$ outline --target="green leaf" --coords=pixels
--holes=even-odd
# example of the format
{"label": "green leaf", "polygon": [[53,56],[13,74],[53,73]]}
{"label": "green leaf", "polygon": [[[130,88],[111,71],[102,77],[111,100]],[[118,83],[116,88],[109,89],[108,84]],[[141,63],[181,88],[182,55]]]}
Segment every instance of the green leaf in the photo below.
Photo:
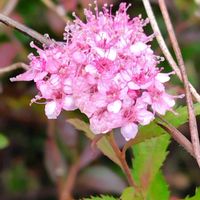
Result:
{"label": "green leaf", "polygon": [[196,189],[195,196],[191,197],[186,197],[185,200],[199,200],[200,198],[200,187]]}
{"label": "green leaf", "polygon": [[[164,130],[159,126],[155,123],[155,119],[153,122],[146,126],[142,126],[139,131],[139,132],[134,140],[132,140],[132,144],[136,144],[141,142],[149,138],[156,137],[162,135],[166,133],[166,131]],[[175,110],[178,114],[179,115],[175,115],[171,112],[168,112],[163,118],[165,119],[173,125],[173,126],[178,127],[187,122],[188,120],[187,108],[185,105],[184,107],[180,107]],[[194,103],[194,107],[196,115],[200,115],[200,103],[196,103],[195,105]]]}
{"label": "green leaf", "polygon": [[[102,137],[97,143],[97,147],[102,151],[102,153],[108,157],[114,162],[120,166],[121,166],[120,162],[112,148],[107,138],[106,137]],[[68,119],[67,122],[71,124],[77,129],[84,132],[89,139],[93,140],[95,137],[94,133],[90,130],[89,125],[83,121],[77,118],[75,119]]]}
{"label": "green leaf", "polygon": [[[146,200],[169,200],[169,196],[170,196],[167,183],[166,182],[160,170],[156,175],[152,183],[149,188],[148,193],[147,191],[147,196]],[[140,194],[136,194],[136,193],[132,187],[127,187],[123,192],[120,199],[123,200],[142,200],[145,198]]]}
{"label": "green leaf", "polygon": [[122,200],[142,200],[142,198],[139,194],[135,194],[137,193],[135,192],[133,187],[129,187],[125,189],[122,194],[120,198]]}
{"label": "green leaf", "polygon": [[4,149],[5,148],[9,145],[9,141],[8,140],[4,135],[0,133],[0,149]]}
{"label": "green leaf", "polygon": [[126,188],[123,192],[121,196],[121,200],[126,200],[131,199],[129,200],[133,199],[135,194],[134,189],[133,187],[130,187]]}
{"label": "green leaf", "polygon": [[84,198],[84,200],[115,200],[117,199],[111,196],[103,195],[101,195],[98,197]]}
{"label": "green leaf", "polygon": [[147,200],[169,200],[170,192],[169,194],[168,186],[163,175],[161,171],[159,171],[156,175],[151,185],[150,186],[150,187],[147,194]]}
{"label": "green leaf", "polygon": [[135,158],[133,162],[133,168],[132,173],[135,180],[138,185],[142,190],[142,194],[146,196],[148,191],[156,176],[166,157],[167,153],[166,149],[167,149],[170,139],[169,141],[170,136],[166,134],[158,137],[146,140],[144,142],[134,145],[133,148],[132,147]]}

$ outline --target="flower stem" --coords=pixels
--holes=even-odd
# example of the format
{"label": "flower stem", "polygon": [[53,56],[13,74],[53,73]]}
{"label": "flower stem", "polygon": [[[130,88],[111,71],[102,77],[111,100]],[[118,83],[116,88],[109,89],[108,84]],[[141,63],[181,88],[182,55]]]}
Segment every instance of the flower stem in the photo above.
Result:
{"label": "flower stem", "polygon": [[111,132],[108,137],[110,143],[116,155],[119,159],[121,163],[122,170],[123,170],[127,178],[129,185],[130,185],[136,189],[138,188],[138,187],[135,182],[131,174],[131,172],[125,158],[125,156],[121,151],[116,143],[115,139],[112,132]]}
{"label": "flower stem", "polygon": [[196,119],[194,109],[192,98],[190,91],[189,83],[186,71],[185,63],[184,62],[180,48],[175,34],[174,29],[171,22],[167,8],[164,0],[158,0],[159,5],[166,25],[170,40],[171,40],[172,46],[176,56],[180,70],[184,86],[185,89],[187,106],[189,119],[189,125],[191,137],[192,142],[195,156],[198,164],[200,168],[200,144],[198,132]]}
{"label": "flower stem", "polygon": [[80,169],[80,161],[78,158],[77,161],[70,167],[67,178],[63,184],[61,189],[60,200],[71,200],[73,199],[72,194],[75,183],[78,173]]}

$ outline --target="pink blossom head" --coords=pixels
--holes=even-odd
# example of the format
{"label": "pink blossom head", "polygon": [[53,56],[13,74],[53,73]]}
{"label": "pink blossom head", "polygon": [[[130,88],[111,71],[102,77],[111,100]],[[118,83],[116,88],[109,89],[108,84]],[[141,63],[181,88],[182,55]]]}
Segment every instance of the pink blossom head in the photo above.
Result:
{"label": "pink blossom head", "polygon": [[34,80],[39,93],[35,101],[39,99],[46,99],[45,112],[48,118],[57,118],[62,109],[69,110],[79,109],[90,119],[90,127],[95,134],[106,133],[116,128],[121,128],[121,132],[125,139],[129,140],[135,137],[140,126],[149,124],[154,118],[156,113],[164,114],[174,106],[175,102],[173,96],[166,93],[164,83],[170,80],[169,74],[161,73],[157,66],[160,62],[161,58],[155,55],[149,43],[153,38],[153,35],[146,35],[143,28],[148,22],[148,20],[143,20],[140,15],[131,19],[127,13],[128,7],[125,3],[121,3],[119,8],[115,15],[112,15],[112,6],[108,7],[105,4],[101,12],[95,7],[95,13],[92,12],[92,8],[83,10],[87,21],[85,23],[75,15],[75,21],[66,25],[64,37],[66,42],[60,43],[54,43],[50,47],[42,49],[37,49],[39,56],[30,55],[30,70],[12,80]]}
{"label": "pink blossom head", "polygon": [[121,128],[122,135],[128,140],[135,137],[139,126],[149,124],[154,118],[155,112],[163,114],[174,106],[174,100],[172,96],[166,93],[163,83],[169,80],[169,74],[160,73],[160,69],[156,66],[160,63],[161,58],[155,55],[149,43],[152,39],[154,35],[146,35],[143,28],[148,22],[148,20],[144,20],[139,16],[131,19],[127,12],[128,7],[125,3],[121,3],[119,9],[114,16],[111,12],[112,7],[104,6],[102,11],[98,11],[97,6],[94,13],[90,10],[85,9],[86,22],[81,21],[75,14],[75,19],[73,24],[66,27],[66,32],[65,37],[68,41],[69,37],[71,42],[76,47],[75,51],[84,59],[78,59],[79,61],[77,68],[79,68],[73,87],[73,95],[77,106],[81,111],[87,115],[90,120],[90,125],[93,132],[97,134],[102,133],[106,133],[115,128]]}

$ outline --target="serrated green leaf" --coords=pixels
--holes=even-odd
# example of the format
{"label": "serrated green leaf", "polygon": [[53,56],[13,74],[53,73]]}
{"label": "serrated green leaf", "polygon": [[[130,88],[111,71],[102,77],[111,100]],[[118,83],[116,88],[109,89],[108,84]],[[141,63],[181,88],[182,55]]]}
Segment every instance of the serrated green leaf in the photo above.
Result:
{"label": "serrated green leaf", "polygon": [[4,149],[5,148],[9,145],[9,141],[8,140],[4,135],[0,133],[0,149]]}
{"label": "serrated green leaf", "polygon": [[103,195],[101,195],[98,197],[84,198],[84,200],[115,200],[117,199],[111,196]]}
{"label": "serrated green leaf", "polygon": [[170,192],[169,194],[168,186],[163,175],[161,171],[159,171],[156,175],[147,193],[147,200],[169,200]]}
{"label": "serrated green leaf", "polygon": [[[148,190],[146,200],[169,200],[169,196],[170,196],[167,183],[166,182],[163,175],[162,174],[160,170],[156,175],[153,181]],[[136,194],[134,190],[135,189],[131,187],[127,187],[123,192],[120,199],[123,200],[142,200],[145,198],[139,195],[142,195],[140,194]]]}
{"label": "serrated green leaf", "polygon": [[197,188],[194,196],[192,197],[187,197],[183,200],[200,200],[200,187],[198,188]]}
{"label": "serrated green leaf", "polygon": [[[108,157],[114,162],[120,166],[121,166],[121,164],[115,153],[112,148],[109,142],[106,137],[102,137],[97,143],[97,147],[102,151],[102,153]],[[89,139],[93,140],[95,137],[94,133],[90,130],[89,125],[83,121],[77,118],[73,119],[68,119],[67,122],[71,124],[77,129],[83,131]]]}
{"label": "serrated green leaf", "polygon": [[136,192],[135,192],[133,187],[128,187],[127,189],[126,187],[122,194],[120,198],[122,200],[142,200],[143,198],[139,195],[141,194],[136,194]]}
{"label": "serrated green leaf", "polygon": [[135,158],[133,161],[133,168],[132,173],[135,180],[138,185],[142,190],[142,194],[146,196],[149,189],[149,188],[153,182],[155,177],[163,163],[166,157],[167,153],[166,149],[167,149],[170,139],[169,141],[170,136],[166,134],[158,137],[146,140],[144,142],[134,145],[133,148],[132,147]]}
{"label": "serrated green leaf", "polygon": [[[149,138],[156,137],[162,135],[166,133],[166,131],[156,124],[154,120],[153,122],[146,126],[142,126],[139,131],[139,132],[132,142],[132,144],[136,144],[141,142]],[[178,127],[187,122],[188,120],[187,108],[185,105],[184,107],[180,107],[175,110],[178,114],[178,115],[173,114],[172,112],[168,112],[163,118],[165,119],[173,125],[173,126]],[[196,116],[199,115],[200,115],[200,103],[195,103],[194,106]]]}

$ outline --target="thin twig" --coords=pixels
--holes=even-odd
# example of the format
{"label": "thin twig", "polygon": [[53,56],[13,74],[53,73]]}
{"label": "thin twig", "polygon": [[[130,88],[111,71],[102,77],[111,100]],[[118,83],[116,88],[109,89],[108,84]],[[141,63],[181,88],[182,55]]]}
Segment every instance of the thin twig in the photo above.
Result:
{"label": "thin twig", "polygon": [[70,168],[68,174],[68,176],[66,180],[62,186],[61,194],[60,199],[61,200],[71,200],[73,199],[72,194],[72,193],[76,179],[78,173],[80,168],[80,164],[79,160],[80,162],[79,158]]}
{"label": "thin twig", "polygon": [[159,5],[163,16],[172,45],[174,51],[179,65],[185,90],[186,96],[187,107],[188,111],[189,121],[189,125],[192,143],[197,162],[200,168],[200,145],[198,132],[196,119],[194,109],[191,93],[190,92],[189,83],[188,79],[184,62],[180,48],[177,40],[176,37],[173,26],[172,25],[166,5],[164,0],[158,0]]}
{"label": "thin twig", "polygon": [[38,41],[42,44],[44,44],[48,45],[52,44],[52,41],[34,30],[33,30],[22,24],[2,14],[0,14],[0,22],[1,22],[8,26],[13,28],[34,39]]}
{"label": "thin twig", "polygon": [[174,139],[176,141],[189,153],[195,158],[195,156],[192,144],[191,143],[179,130],[172,125],[166,120],[161,116],[159,115],[157,115],[158,117],[162,122],[161,124],[159,121],[156,121],[157,125],[158,125],[169,133]]}
{"label": "thin twig", "polygon": [[116,155],[119,159],[121,163],[122,167],[122,169],[126,175],[128,181],[130,185],[134,187],[136,190],[137,188],[138,187],[133,179],[132,174],[131,176],[131,172],[125,158],[119,148],[118,145],[117,145],[113,135],[112,132],[111,132],[108,137],[110,143]]}
{"label": "thin twig", "polygon": [[7,16],[11,14],[9,13],[13,13],[12,12],[15,8],[19,0],[9,0],[6,4],[2,11],[2,14],[7,15]]}
{"label": "thin twig", "polygon": [[20,63],[15,63],[11,65],[6,67],[0,68],[0,75],[2,75],[2,74],[10,72],[17,69],[22,68],[25,70],[28,70],[29,68],[29,66],[27,64],[19,62]]}
{"label": "thin twig", "polygon": [[97,147],[97,143],[106,135],[104,134],[99,134],[95,136],[91,143],[91,148],[94,149]]}
{"label": "thin twig", "polygon": [[[168,61],[171,66],[180,80],[182,81],[182,78],[180,70],[177,64],[171,54],[166,44],[158,26],[157,22],[155,17],[151,6],[149,0],[142,0],[145,8],[153,30],[155,34],[157,41],[165,57]],[[191,83],[189,83],[191,93],[192,93],[195,99],[199,102],[200,102],[200,96],[197,92],[195,88],[193,87]]]}
{"label": "thin twig", "polygon": [[125,158],[126,152],[130,147],[134,145],[134,139],[132,139],[127,142],[125,144],[122,149],[122,154]]}
{"label": "thin twig", "polygon": [[54,120],[49,120],[48,118],[47,123],[47,132],[48,138],[55,139],[56,125],[56,121]]}
{"label": "thin twig", "polygon": [[66,14],[64,8],[60,6],[55,5],[53,1],[49,0],[42,0],[42,1],[45,5],[59,16],[63,21],[67,23],[69,20],[66,16]]}
{"label": "thin twig", "polygon": [[[55,171],[57,170],[57,172],[58,172],[59,167],[60,163],[59,163],[61,155],[55,140],[57,139],[55,139],[56,127],[56,121],[54,120],[49,120],[45,121],[47,122],[47,134],[46,143],[53,145],[51,146],[51,150],[53,146],[55,148],[53,148],[54,150],[52,151],[56,151],[56,155],[55,152],[53,158],[54,162],[56,159],[56,166]],[[62,178],[64,177],[62,177],[64,173],[62,175],[59,173],[55,172],[55,180],[57,188],[57,191],[59,195],[62,191],[62,185],[63,181]],[[47,150],[45,150],[45,154],[46,154],[47,154]],[[55,156],[57,157],[55,160]],[[48,155],[46,155],[44,155],[46,156]]]}

